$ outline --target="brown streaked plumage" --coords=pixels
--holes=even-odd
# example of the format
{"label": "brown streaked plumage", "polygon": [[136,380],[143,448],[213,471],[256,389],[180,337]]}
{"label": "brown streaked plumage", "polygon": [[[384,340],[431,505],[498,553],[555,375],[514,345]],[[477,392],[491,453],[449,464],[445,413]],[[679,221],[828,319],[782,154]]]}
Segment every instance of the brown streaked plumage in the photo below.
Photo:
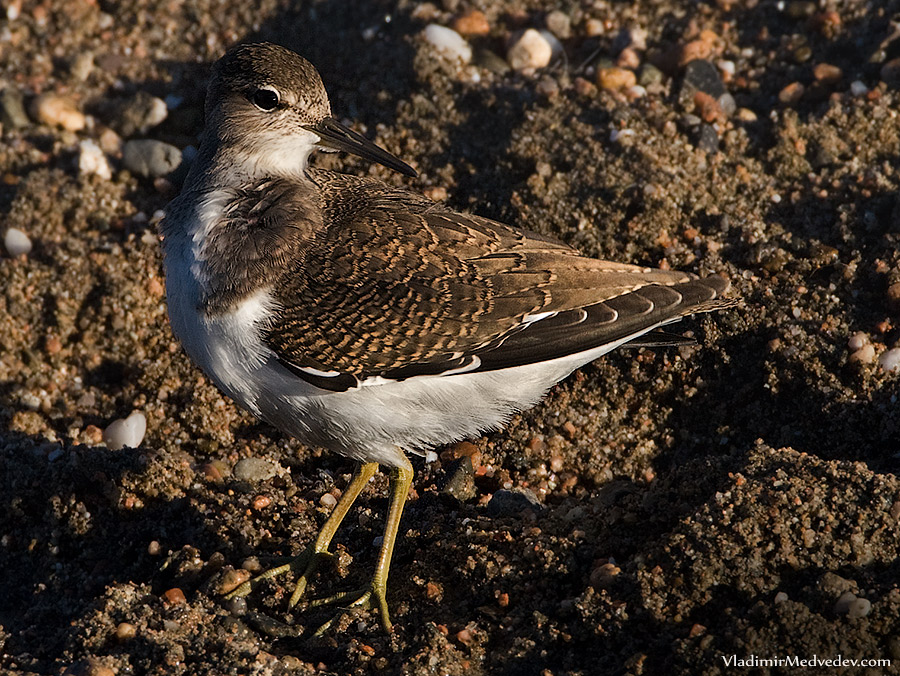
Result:
{"label": "brown streaked plumage", "polygon": [[386,601],[387,572],[412,471],[406,455],[498,427],[515,412],[536,404],[547,389],[578,367],[627,342],[670,344],[679,340],[656,331],[686,315],[730,306],[726,280],[591,259],[559,241],[472,215],[456,213],[417,194],[373,180],[310,168],[306,163],[313,149],[346,150],[412,176],[412,168],[333,119],[321,79],[308,61],[271,43],[236,47],[215,65],[207,99],[207,130],[182,194],[170,204],[162,226],[170,319],[188,354],[223,390],[245,408],[308,444],[320,445],[360,461],[351,484],[313,544],[290,564],[270,571],[232,593],[242,596],[261,580],[289,570],[300,573],[290,605],[297,603],[344,516],[380,463],[392,468],[392,496],[379,561],[371,583],[361,591],[325,599],[378,610],[385,628],[391,628]]}

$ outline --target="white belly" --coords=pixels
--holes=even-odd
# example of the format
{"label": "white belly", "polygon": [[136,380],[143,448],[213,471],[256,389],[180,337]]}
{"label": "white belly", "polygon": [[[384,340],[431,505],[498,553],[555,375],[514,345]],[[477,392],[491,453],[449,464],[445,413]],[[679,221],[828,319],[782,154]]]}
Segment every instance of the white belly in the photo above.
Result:
{"label": "white belly", "polygon": [[578,367],[617,347],[626,340],[552,361],[494,371],[412,378],[404,381],[386,381],[344,392],[333,392],[314,387],[278,364],[275,354],[262,341],[263,330],[275,307],[267,290],[261,290],[240,303],[232,312],[210,317],[199,310],[201,287],[188,247],[171,247],[167,252],[167,296],[172,329],[193,361],[229,396],[247,410],[307,444],[321,446],[356,459],[390,465],[402,464],[398,450],[414,453],[497,428],[513,414],[538,402],[547,389]]}

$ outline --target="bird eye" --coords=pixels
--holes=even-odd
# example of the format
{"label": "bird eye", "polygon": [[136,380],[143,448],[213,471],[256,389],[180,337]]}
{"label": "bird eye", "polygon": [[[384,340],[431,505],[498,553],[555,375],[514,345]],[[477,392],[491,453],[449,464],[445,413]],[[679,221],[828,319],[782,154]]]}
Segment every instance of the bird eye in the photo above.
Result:
{"label": "bird eye", "polygon": [[267,111],[275,110],[279,103],[279,96],[277,92],[271,89],[262,88],[257,90],[252,94],[251,99],[252,103],[262,110]]}

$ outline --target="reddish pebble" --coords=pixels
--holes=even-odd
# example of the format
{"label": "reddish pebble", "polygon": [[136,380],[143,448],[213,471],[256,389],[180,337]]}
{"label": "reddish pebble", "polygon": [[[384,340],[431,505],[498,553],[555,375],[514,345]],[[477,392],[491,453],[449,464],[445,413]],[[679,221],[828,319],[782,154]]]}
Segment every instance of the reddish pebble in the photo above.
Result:
{"label": "reddish pebble", "polygon": [[608,68],[602,68],[597,71],[597,83],[600,88],[606,90],[615,90],[626,89],[635,85],[637,81],[635,73],[628,69],[616,67],[610,67]]}
{"label": "reddish pebble", "polygon": [[89,445],[98,445],[102,442],[103,434],[102,430],[98,427],[94,425],[88,425],[82,432],[82,439]]}
{"label": "reddish pebble", "polygon": [[717,123],[724,124],[727,120],[727,116],[718,101],[710,95],[701,91],[697,91],[694,96],[694,102],[697,110],[697,114],[705,121],[709,123]]}
{"label": "reddish pebble", "polygon": [[48,354],[57,354],[61,351],[62,347],[62,343],[58,337],[54,336],[51,336],[46,339],[45,348]]}
{"label": "reddish pebble", "polygon": [[271,500],[268,496],[262,495],[258,495],[253,499],[252,504],[252,508],[257,511],[262,510],[266,508],[271,505]]}
{"label": "reddish pebble", "polygon": [[712,52],[712,44],[705,40],[700,39],[689,42],[676,50],[676,59],[679,66],[684,66],[688,63],[695,60],[708,58]]}
{"label": "reddish pebble", "polygon": [[802,97],[805,91],[804,85],[798,82],[793,82],[782,89],[779,93],[778,97],[780,102],[789,105],[796,104]]}
{"label": "reddish pebble", "polygon": [[695,623],[690,630],[689,635],[692,638],[699,636],[705,633],[707,628],[705,626],[698,623]]}
{"label": "reddish pebble", "polygon": [[471,631],[467,628],[457,631],[456,637],[459,642],[466,646],[471,645],[474,641],[474,637]]}
{"label": "reddish pebble", "polygon": [[498,604],[499,606],[504,608],[508,607],[509,603],[509,597],[508,593],[502,592],[504,593],[499,594],[497,598]]}
{"label": "reddish pebble", "polygon": [[366,644],[360,644],[359,646],[360,650],[370,657],[375,655],[375,650],[373,647]]}
{"label": "reddish pebble", "polygon": [[839,82],[843,75],[842,71],[839,67],[825,63],[818,63],[813,69],[813,75],[816,80],[828,84],[835,84]]}
{"label": "reddish pebble", "polygon": [[457,18],[453,23],[452,28],[462,36],[485,35],[490,32],[490,26],[484,13],[478,10],[472,10]]}
{"label": "reddish pebble", "polygon": [[171,606],[186,604],[186,598],[182,590],[178,587],[167,590],[163,595],[164,599],[168,605],[173,605]]}
{"label": "reddish pebble", "polygon": [[439,584],[429,581],[426,585],[426,598],[432,601],[440,601],[443,595],[441,586]]}

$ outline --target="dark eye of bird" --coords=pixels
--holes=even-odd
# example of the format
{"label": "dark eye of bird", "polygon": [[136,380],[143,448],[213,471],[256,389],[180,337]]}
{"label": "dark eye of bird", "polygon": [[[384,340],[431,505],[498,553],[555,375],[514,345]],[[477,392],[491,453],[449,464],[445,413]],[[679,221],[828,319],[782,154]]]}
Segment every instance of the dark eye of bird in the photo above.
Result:
{"label": "dark eye of bird", "polygon": [[272,89],[258,89],[258,90],[252,94],[251,99],[252,103],[264,111],[270,111],[276,108],[279,103],[279,97],[277,92]]}

